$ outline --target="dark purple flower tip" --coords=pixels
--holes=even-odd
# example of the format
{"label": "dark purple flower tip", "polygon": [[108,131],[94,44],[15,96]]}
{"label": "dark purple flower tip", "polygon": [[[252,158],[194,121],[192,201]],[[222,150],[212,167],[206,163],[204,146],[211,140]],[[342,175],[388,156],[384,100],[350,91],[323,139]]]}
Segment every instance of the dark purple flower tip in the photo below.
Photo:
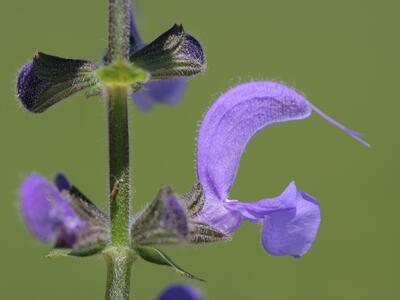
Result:
{"label": "dark purple flower tip", "polygon": [[66,190],[70,190],[71,189],[71,185],[69,181],[64,174],[60,173],[56,175],[55,180],[54,179],[55,184],[59,190],[60,191]]}
{"label": "dark purple flower tip", "polygon": [[141,110],[146,112],[151,110],[155,103],[161,103],[169,105],[174,105],[181,100],[186,90],[187,86],[187,79],[181,78],[175,78],[177,79],[159,80],[154,80],[144,84],[142,88],[139,92],[133,94],[132,98]]}
{"label": "dark purple flower tip", "polygon": [[36,238],[44,242],[55,242],[57,245],[69,248],[73,248],[77,240],[79,234],[85,227],[85,221],[78,217],[68,202],[55,186],[46,179],[38,175],[31,175],[24,180],[20,194],[21,206],[22,214],[29,229]]}
{"label": "dark purple flower tip", "polygon": [[24,65],[18,76],[17,83],[17,94],[22,103],[25,108],[32,112],[36,112],[36,107],[38,106],[39,98],[48,88],[50,85],[50,83],[46,81],[39,78],[33,70],[33,65],[31,61],[30,63]]}
{"label": "dark purple flower tip", "polygon": [[162,292],[157,299],[160,300],[204,300],[204,298],[200,291],[196,288],[190,285],[184,284],[176,284],[178,285],[173,285],[169,287]]}
{"label": "dark purple flower tip", "polygon": [[[230,233],[238,229],[243,219],[264,224],[263,241],[265,249],[273,255],[286,255],[301,256],[308,250],[315,238],[320,223],[319,208],[316,200],[297,190],[294,185],[278,198],[262,200],[255,203],[245,203],[229,200],[229,192],[236,176],[241,156],[245,149],[247,144],[256,133],[264,128],[283,122],[305,119],[314,111],[356,139],[364,143],[355,132],[348,129],[323,113],[295,90],[282,84],[274,82],[261,81],[242,84],[228,91],[219,97],[206,114],[200,127],[197,148],[197,172],[199,181],[203,187],[206,198],[204,207],[198,218],[203,222],[210,224],[225,232]],[[281,240],[277,239],[274,230],[280,231]]]}
{"label": "dark purple flower tip", "polygon": [[99,81],[95,73],[98,66],[85,60],[67,59],[38,52],[34,56],[33,61],[25,65],[19,73],[17,81],[17,94],[23,106],[33,113],[40,113],[45,111],[51,106],[77,92],[89,87],[97,87]]}

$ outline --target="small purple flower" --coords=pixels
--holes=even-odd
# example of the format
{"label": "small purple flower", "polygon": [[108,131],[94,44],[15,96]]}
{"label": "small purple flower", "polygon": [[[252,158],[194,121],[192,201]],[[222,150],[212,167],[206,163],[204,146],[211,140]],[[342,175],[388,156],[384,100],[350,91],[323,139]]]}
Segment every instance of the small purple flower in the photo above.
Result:
{"label": "small purple flower", "polygon": [[[150,111],[155,103],[161,103],[169,105],[174,105],[180,101],[184,94],[187,88],[187,78],[172,78],[174,79],[158,80],[153,80],[144,84],[140,90],[132,95],[132,99],[142,111]],[[131,57],[133,57],[134,53],[146,46],[141,37],[137,28],[133,9],[130,10],[130,31]],[[189,52],[188,57],[191,53],[190,49],[193,49],[192,53],[197,53],[201,58],[202,63],[204,63],[204,54],[199,43],[195,39],[196,43],[196,47],[183,47],[185,53]]]}
{"label": "small purple flower", "polygon": [[280,83],[261,81],[242,84],[229,90],[217,99],[205,116],[199,131],[197,150],[197,170],[198,180],[202,185],[206,198],[205,204],[197,220],[207,223],[227,233],[232,233],[238,229],[244,220],[262,224],[262,242],[266,251],[273,255],[290,255],[296,257],[302,256],[309,250],[315,239],[321,221],[319,204],[313,197],[297,188],[293,181],[280,196],[270,199],[265,199],[252,203],[229,200],[229,192],[236,176],[241,156],[248,142],[259,130],[272,125],[283,122],[305,119],[314,111],[367,146],[357,133],[348,129],[323,113],[296,91]]}
{"label": "small purple flower", "polygon": [[204,300],[204,298],[200,291],[196,288],[190,285],[184,284],[176,284],[178,285],[173,285],[164,290],[158,297],[157,300]]}
{"label": "small purple flower", "polygon": [[68,201],[57,188],[54,184],[50,183],[47,179],[38,175],[31,175],[24,180],[20,194],[22,214],[29,229],[36,238],[44,242],[54,242],[59,246],[69,248],[73,248],[77,242],[79,234],[86,227],[86,222],[76,214]]}
{"label": "small purple flower", "polygon": [[56,248],[64,248],[73,249],[70,255],[76,255],[81,256],[90,255],[99,251],[105,247],[110,241],[110,222],[108,216],[101,211],[74,186],[70,184],[66,177],[62,174],[58,174],[55,179],[55,183],[53,184],[43,177],[38,175],[32,175],[26,178],[23,183],[20,194],[21,206],[22,214],[29,229],[36,238],[44,242],[53,242]]}

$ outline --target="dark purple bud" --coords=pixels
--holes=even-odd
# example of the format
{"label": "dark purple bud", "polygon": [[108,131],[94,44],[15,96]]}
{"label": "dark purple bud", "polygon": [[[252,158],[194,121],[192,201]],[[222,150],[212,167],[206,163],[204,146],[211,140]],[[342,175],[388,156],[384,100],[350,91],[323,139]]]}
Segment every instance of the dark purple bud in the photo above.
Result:
{"label": "dark purple bud", "polygon": [[99,81],[95,73],[97,66],[87,61],[71,59],[66,59],[45,54],[39,52],[34,57],[32,62],[25,65],[22,69],[18,77],[17,84],[17,93],[24,107],[30,111],[36,113],[40,113],[45,111],[51,106],[77,92],[89,87],[94,87],[98,85]]}
{"label": "dark purple bud", "polygon": [[25,108],[30,111],[34,111],[37,104],[41,95],[47,90],[50,85],[50,83],[46,81],[41,79],[34,73],[33,68],[33,63],[29,63],[24,65],[18,76],[17,83],[17,94]]}
{"label": "dark purple bud", "polygon": [[38,239],[44,242],[54,242],[58,245],[69,248],[73,248],[77,241],[79,234],[86,227],[86,222],[76,214],[71,206],[65,198],[57,189],[54,185],[41,176],[35,175],[30,175],[23,183],[20,195],[21,199],[21,208],[23,216],[28,227],[34,236]]}
{"label": "dark purple bud", "polygon": [[173,77],[181,77],[192,76],[205,70],[205,56],[202,48],[199,42],[192,36],[185,32],[182,25],[174,25],[172,28],[160,36],[151,43],[134,53],[131,57],[131,61],[151,74],[152,79],[167,79]]}
{"label": "dark purple bud", "polygon": [[158,300],[204,300],[204,298],[201,293],[198,289],[190,285],[184,284],[179,284],[177,285],[173,285],[169,287],[161,293],[157,299]]}

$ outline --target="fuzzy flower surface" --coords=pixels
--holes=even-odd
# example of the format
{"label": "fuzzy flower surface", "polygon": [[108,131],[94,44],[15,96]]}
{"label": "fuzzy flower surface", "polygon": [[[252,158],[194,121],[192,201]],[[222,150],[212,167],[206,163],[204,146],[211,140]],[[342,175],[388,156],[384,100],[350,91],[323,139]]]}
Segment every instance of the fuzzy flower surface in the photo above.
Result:
{"label": "fuzzy flower surface", "polygon": [[362,143],[369,145],[361,139],[359,134],[345,127],[325,114],[308,101],[303,95],[291,88],[279,83],[267,81],[260,81],[241,84],[229,90],[218,98],[205,115],[200,127],[197,145],[197,176],[205,195],[205,204],[196,219],[229,234],[238,230],[243,221],[248,221],[262,225],[262,243],[265,250],[272,255],[301,257],[310,249],[317,235],[321,220],[320,205],[314,197],[298,188],[295,182],[291,182],[286,188],[281,195],[273,198],[266,198],[256,202],[243,202],[229,198],[229,193],[235,179],[239,167],[240,159],[247,145],[257,132],[263,129],[279,123],[301,120],[309,117],[313,111],[320,115]]}
{"label": "fuzzy flower surface", "polygon": [[107,52],[103,58],[104,66],[90,61],[78,59],[68,59],[38,52],[34,55],[33,59],[22,67],[17,79],[17,94],[23,106],[28,110],[34,113],[41,113],[60,101],[80,91],[84,91],[87,97],[95,96],[101,94],[103,85],[116,78],[128,78],[126,84],[131,86],[132,98],[139,108],[143,111],[149,111],[155,103],[162,103],[172,105],[177,103],[183,95],[187,84],[187,78],[204,71],[206,67],[205,56],[201,45],[198,40],[186,32],[182,25],[174,25],[149,44],[144,44],[137,30],[133,11],[130,10],[130,29],[129,62],[123,62],[123,68],[117,65],[109,67],[110,63]]}

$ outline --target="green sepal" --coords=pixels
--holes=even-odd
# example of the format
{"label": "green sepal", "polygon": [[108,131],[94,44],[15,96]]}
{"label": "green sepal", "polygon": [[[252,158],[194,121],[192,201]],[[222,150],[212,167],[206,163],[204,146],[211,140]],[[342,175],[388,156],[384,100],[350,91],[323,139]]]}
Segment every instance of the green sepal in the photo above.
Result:
{"label": "green sepal", "polygon": [[173,268],[176,272],[182,275],[191,279],[202,281],[206,281],[186,271],[174,263],[171,258],[170,258],[164,253],[160,250],[156,248],[143,246],[138,246],[140,247],[135,247],[134,249],[139,256],[144,260],[148,262],[169,267]]}
{"label": "green sepal", "polygon": [[210,225],[200,222],[194,220],[190,220],[189,226],[190,230],[189,237],[189,242],[192,244],[201,244],[217,242],[228,241],[232,239],[231,235],[225,233]]}
{"label": "green sepal", "polygon": [[146,82],[149,78],[149,74],[145,71],[134,64],[126,63],[122,60],[117,62],[117,63],[105,66],[101,68],[97,71],[98,76],[103,83],[109,85],[124,85],[128,86],[137,84],[138,83]]}
{"label": "green sepal", "polygon": [[130,56],[130,60],[138,66],[150,73],[152,79],[167,79],[175,77],[184,77],[191,76],[203,72],[206,67],[205,56],[201,44],[190,34],[186,33],[182,25],[175,24],[167,31],[161,35],[152,42],[134,53]]}
{"label": "green sepal", "polygon": [[187,212],[188,214],[191,218],[195,218],[200,212],[203,208],[205,203],[205,195],[201,184],[200,183],[196,183],[193,187],[191,191],[182,196],[182,199],[186,207]]}

